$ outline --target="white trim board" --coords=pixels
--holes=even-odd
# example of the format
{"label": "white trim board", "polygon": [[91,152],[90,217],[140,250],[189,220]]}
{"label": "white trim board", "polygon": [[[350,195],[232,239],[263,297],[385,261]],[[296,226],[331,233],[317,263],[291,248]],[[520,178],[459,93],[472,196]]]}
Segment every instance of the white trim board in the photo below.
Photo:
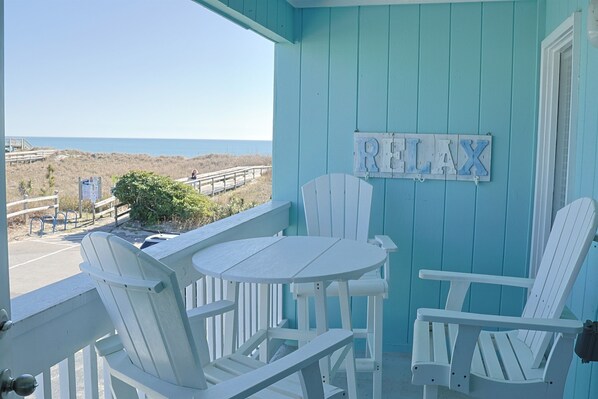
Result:
{"label": "white trim board", "polygon": [[[570,118],[569,158],[568,165],[575,165],[575,148],[577,124],[579,75],[581,12],[575,12],[542,41],[541,50],[540,83],[538,125],[538,137],[536,159],[536,170],[531,249],[530,258],[530,276],[534,277],[542,256],[551,228],[557,126],[560,53],[572,45],[571,111]],[[567,203],[571,201],[571,189],[574,176],[570,166],[568,176]]]}

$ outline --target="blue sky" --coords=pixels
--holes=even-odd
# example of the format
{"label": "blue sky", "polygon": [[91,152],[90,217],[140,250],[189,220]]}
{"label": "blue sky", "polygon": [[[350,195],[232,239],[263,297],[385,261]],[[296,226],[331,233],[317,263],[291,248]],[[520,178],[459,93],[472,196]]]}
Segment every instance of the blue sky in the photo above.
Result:
{"label": "blue sky", "polygon": [[5,0],[5,107],[7,136],[26,136],[251,139],[272,139],[273,58],[273,43],[252,32],[239,27],[190,0]]}

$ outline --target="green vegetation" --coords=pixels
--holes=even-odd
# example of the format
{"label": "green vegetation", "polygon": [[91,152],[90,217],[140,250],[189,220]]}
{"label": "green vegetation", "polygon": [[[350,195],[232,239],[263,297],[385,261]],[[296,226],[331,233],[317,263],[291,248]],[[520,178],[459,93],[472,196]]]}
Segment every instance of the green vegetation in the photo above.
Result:
{"label": "green vegetation", "polygon": [[161,176],[152,172],[142,171],[131,171],[124,175],[118,180],[113,193],[121,202],[130,204],[131,208],[130,218],[145,224],[152,224],[170,221],[175,221],[200,225],[207,223],[213,220],[215,212],[215,204],[208,198],[198,193],[189,186],[165,176]]}
{"label": "green vegetation", "polygon": [[32,190],[32,183],[31,179],[26,180],[28,181],[22,180],[20,180],[18,185],[18,189],[19,193],[22,197],[29,196]]}
{"label": "green vegetation", "polygon": [[55,177],[54,175],[55,169],[52,164],[49,164],[46,169],[46,174],[45,176],[47,181],[48,187],[42,187],[40,188],[40,192],[42,196],[51,195],[54,193],[55,187]]}
{"label": "green vegetation", "polygon": [[220,204],[216,203],[216,215],[215,219],[220,219],[231,216],[246,210],[254,207],[258,205],[258,203],[251,201],[247,201],[243,198],[232,196],[226,203]]}

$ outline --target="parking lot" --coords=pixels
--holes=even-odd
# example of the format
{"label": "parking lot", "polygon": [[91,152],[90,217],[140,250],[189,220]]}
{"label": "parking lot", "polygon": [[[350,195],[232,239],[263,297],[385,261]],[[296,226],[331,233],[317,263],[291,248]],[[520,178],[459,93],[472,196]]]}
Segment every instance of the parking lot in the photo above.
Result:
{"label": "parking lot", "polygon": [[19,239],[8,243],[10,283],[11,298],[18,296],[79,273],[79,265],[82,260],[80,253],[80,242],[88,232],[97,230],[110,231],[136,244],[140,245],[145,237],[153,233],[142,231],[133,231],[120,228],[114,230],[113,223],[103,226],[90,226],[89,228],[77,229],[70,232],[58,232],[41,236],[36,235]]}

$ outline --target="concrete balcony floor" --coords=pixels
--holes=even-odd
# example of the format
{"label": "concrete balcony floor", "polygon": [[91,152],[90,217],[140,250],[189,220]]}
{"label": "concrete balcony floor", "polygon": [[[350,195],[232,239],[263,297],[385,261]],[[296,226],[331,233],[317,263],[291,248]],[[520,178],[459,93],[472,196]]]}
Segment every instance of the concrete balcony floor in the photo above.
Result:
{"label": "concrete balcony floor", "polygon": [[[411,359],[410,354],[402,353],[392,353],[391,352],[383,354],[383,386],[382,399],[421,399],[423,396],[423,387],[411,384]],[[372,382],[371,374],[367,373],[359,373],[357,376],[358,388],[358,399],[368,399],[372,398]],[[463,399],[468,396],[453,392],[441,387],[438,395],[439,399]],[[340,371],[337,376],[333,381],[333,384],[342,387],[346,387],[346,380]]]}

